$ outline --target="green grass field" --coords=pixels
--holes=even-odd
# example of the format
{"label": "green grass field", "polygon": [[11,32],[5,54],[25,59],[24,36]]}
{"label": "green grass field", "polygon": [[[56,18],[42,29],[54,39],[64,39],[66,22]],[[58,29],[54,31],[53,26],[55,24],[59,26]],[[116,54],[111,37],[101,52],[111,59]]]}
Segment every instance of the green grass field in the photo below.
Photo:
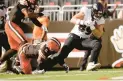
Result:
{"label": "green grass field", "polygon": [[18,80],[25,80],[23,81],[28,80],[111,80],[112,78],[121,77],[122,77],[122,78],[118,78],[123,80],[123,73],[123,68],[119,68],[121,69],[100,69],[97,71],[84,71],[74,70],[70,70],[70,71],[69,73],[65,73],[65,71],[61,70],[63,71],[48,71],[44,74],[36,75],[21,75],[11,74],[7,74],[1,73],[0,76],[0,81],[1,81],[10,80],[8,81],[13,80],[11,81],[15,80],[17,81]]}

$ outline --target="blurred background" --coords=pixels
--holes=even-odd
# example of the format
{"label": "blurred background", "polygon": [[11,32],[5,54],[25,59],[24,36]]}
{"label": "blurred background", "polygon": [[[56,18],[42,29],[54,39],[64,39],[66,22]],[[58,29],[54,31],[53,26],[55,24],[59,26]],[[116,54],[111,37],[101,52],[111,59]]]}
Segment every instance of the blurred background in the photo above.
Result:
{"label": "blurred background", "polygon": [[[38,0],[38,4],[40,5],[40,8],[44,8],[45,12],[49,14],[49,17],[51,21],[67,21],[65,20],[69,21],[73,15],[74,15],[79,12],[80,8],[84,5],[88,6],[89,7],[93,6],[91,5],[97,2],[98,1],[100,0]],[[122,7],[123,9],[123,0],[107,0],[109,8],[111,9],[109,10],[113,10],[113,9],[115,5],[115,4],[119,4],[119,6],[112,17],[114,19],[118,18],[118,14],[123,10]],[[1,0],[1,2],[3,1],[5,2],[5,6],[8,7],[8,10],[12,10],[10,9],[19,1],[17,0]]]}
{"label": "blurred background", "polygon": [[[42,5],[57,5],[61,6],[68,5],[75,5],[88,4],[92,4],[98,1],[99,0],[39,0],[39,4]],[[12,6],[17,3],[18,0],[2,0],[0,1],[4,1],[7,7],[8,6]],[[116,2],[123,3],[123,0],[108,0],[106,1],[110,4],[114,4]]]}

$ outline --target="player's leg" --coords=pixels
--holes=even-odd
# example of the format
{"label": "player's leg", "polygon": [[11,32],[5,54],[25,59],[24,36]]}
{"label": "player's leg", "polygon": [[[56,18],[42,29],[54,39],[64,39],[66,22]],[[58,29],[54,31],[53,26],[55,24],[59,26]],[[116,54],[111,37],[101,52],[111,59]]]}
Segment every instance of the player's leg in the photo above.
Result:
{"label": "player's leg", "polygon": [[89,62],[86,69],[86,70],[90,71],[88,70],[92,70],[100,67],[102,65],[99,63],[97,63],[98,57],[102,46],[101,42],[102,41],[95,38],[90,38],[86,39],[86,40],[82,42],[83,46],[88,47],[90,49],[91,49],[90,55],[91,55]]}
{"label": "player's leg", "polygon": [[[22,27],[20,27],[16,24],[12,22],[8,21],[5,25],[5,31],[7,35],[8,39],[11,49],[13,49],[18,50],[19,46],[23,43],[27,42],[27,38],[24,33],[22,29],[20,28]],[[13,41],[14,39],[14,43]],[[15,42],[16,40],[16,44]]]}
{"label": "player's leg", "polygon": [[49,25],[49,20],[48,16],[41,16],[43,17],[38,17],[38,20],[43,26],[48,27]]}
{"label": "player's leg", "polygon": [[10,49],[10,47],[6,33],[4,31],[2,38],[2,43],[3,41],[2,45],[3,47],[6,51]]}
{"label": "player's leg", "polygon": [[[3,32],[2,35],[2,47],[6,50],[4,51],[8,51],[10,49],[10,45],[9,45],[7,36],[5,32]],[[6,63],[7,63],[7,70],[11,70],[11,60],[9,58]],[[3,56],[4,58],[4,55]]]}
{"label": "player's leg", "polygon": [[95,41],[91,44],[94,44],[92,46],[91,55],[90,62],[93,62],[94,61],[95,65],[97,63],[99,54],[100,54],[100,51],[102,47],[102,45],[100,41]]}
{"label": "player's leg", "polygon": [[[101,48],[102,46],[100,41],[94,43],[93,49],[91,50],[91,57],[90,57],[90,60],[87,67],[87,70],[93,70],[93,69],[97,69],[101,67],[101,64],[100,63],[97,63],[98,60],[98,56],[99,56]],[[89,66],[91,66],[91,63],[93,65],[94,62],[94,67],[90,67],[90,69],[89,69]],[[91,69],[91,68],[93,68],[93,69]]]}
{"label": "player's leg", "polygon": [[[43,29],[42,29],[44,27],[48,28],[49,24],[49,20],[47,16],[41,16],[43,17],[38,17],[38,20],[42,25],[42,28],[41,27],[34,26],[33,33],[33,39],[40,39],[41,37],[44,33],[43,34]],[[47,40],[47,35],[48,34],[44,35],[44,37],[45,35],[44,40]]]}
{"label": "player's leg", "polygon": [[[6,70],[6,66],[7,68],[6,63],[5,61],[4,63],[0,65],[0,73],[3,72],[7,71]],[[0,45],[0,57],[2,57],[2,45]],[[1,43],[1,39],[0,41]],[[1,37],[0,36],[0,38],[1,38]]]}
{"label": "player's leg", "polygon": [[11,57],[17,53],[17,50],[10,49],[6,51],[0,59],[1,64],[2,63],[7,60],[11,58]]}
{"label": "player's leg", "polygon": [[[3,57],[3,53],[4,53],[2,49],[4,43],[5,45],[6,41],[4,41],[4,32],[1,32],[0,35],[0,58]],[[7,70],[7,65],[8,67],[7,62],[5,62],[1,64],[0,67],[0,72],[6,72]]]}
{"label": "player's leg", "polygon": [[2,58],[0,58],[0,61],[1,63],[13,56],[15,54],[16,54],[18,49],[20,45],[26,42],[27,42],[27,38],[25,37],[24,33],[19,26],[9,21],[5,24],[5,31],[7,35],[9,44],[11,48],[11,49],[6,52]]}
{"label": "player's leg", "polygon": [[24,74],[32,74],[32,68],[30,63],[31,59],[32,58],[27,58],[25,54],[24,53],[20,53],[19,55],[20,65],[21,69]]}
{"label": "player's leg", "polygon": [[82,63],[80,67],[80,71],[82,71],[86,69],[86,64],[87,66],[88,59],[90,55],[90,51],[91,52],[89,49],[88,51],[86,51],[84,56],[82,60]]}
{"label": "player's leg", "polygon": [[75,35],[74,37],[73,34],[70,34],[68,38],[66,40],[59,54],[57,54],[59,55],[53,58],[49,58],[47,59],[40,65],[42,69],[48,70],[52,68],[52,67],[58,63],[65,68],[66,72],[68,72],[69,68],[66,64],[65,65],[64,59],[67,58],[68,54],[74,49],[76,43],[78,43],[78,40],[77,42],[75,41],[76,39]]}
{"label": "player's leg", "polygon": [[64,64],[64,59],[68,57],[69,53],[80,44],[79,38],[81,38],[74,34],[69,34],[68,38],[66,39],[64,44],[63,47],[62,46],[60,53],[59,51],[58,60],[59,64],[62,65]]}

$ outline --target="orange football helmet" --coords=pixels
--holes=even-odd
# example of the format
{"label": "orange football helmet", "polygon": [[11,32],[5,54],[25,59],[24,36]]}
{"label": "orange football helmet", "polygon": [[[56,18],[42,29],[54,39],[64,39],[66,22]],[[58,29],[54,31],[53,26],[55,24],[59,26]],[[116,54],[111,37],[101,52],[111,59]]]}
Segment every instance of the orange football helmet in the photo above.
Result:
{"label": "orange football helmet", "polygon": [[52,53],[54,53],[52,52],[56,53],[60,50],[61,46],[61,44],[59,40],[57,38],[53,37],[49,39],[48,38],[47,45],[47,46]]}

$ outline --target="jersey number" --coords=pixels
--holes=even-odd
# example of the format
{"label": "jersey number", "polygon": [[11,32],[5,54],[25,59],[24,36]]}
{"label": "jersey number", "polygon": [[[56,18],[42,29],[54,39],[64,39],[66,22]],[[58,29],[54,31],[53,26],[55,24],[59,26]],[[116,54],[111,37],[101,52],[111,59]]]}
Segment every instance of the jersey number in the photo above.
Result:
{"label": "jersey number", "polygon": [[92,31],[91,31],[90,27],[88,27],[84,25],[80,25],[79,28],[79,29],[81,32],[85,32],[86,35],[90,35]]}

